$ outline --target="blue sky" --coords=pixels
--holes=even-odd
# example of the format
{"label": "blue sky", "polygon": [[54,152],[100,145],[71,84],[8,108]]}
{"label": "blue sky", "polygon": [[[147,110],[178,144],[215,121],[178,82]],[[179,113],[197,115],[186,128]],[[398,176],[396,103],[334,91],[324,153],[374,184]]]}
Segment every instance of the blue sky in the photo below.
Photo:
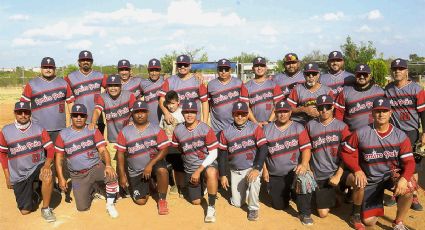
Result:
{"label": "blue sky", "polygon": [[251,0],[230,0],[202,1],[198,0],[114,1],[88,1],[76,0],[63,2],[57,1],[19,1],[3,0],[0,6],[0,67],[31,66],[38,66],[43,56],[50,56],[55,58],[57,65],[75,64],[79,50],[86,49],[92,50],[96,64],[107,65],[116,64],[119,59],[126,58],[132,63],[145,64],[150,58],[159,57],[174,50],[181,51],[203,47],[211,60],[235,56],[242,52],[257,53],[274,61],[282,58],[285,53],[294,52],[302,56],[316,49],[328,54],[331,50],[338,50],[349,34],[355,42],[366,41],[373,41],[379,52],[383,52],[385,57],[398,57],[407,58],[412,52],[425,57],[425,34],[424,17],[425,0],[404,1],[364,0],[324,0],[320,1],[304,0],[293,1]]}

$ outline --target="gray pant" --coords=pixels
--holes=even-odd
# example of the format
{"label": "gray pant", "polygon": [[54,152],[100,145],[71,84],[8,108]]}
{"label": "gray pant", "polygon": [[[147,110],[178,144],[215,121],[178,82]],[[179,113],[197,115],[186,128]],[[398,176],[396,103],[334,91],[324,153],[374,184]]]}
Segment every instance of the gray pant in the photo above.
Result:
{"label": "gray pant", "polygon": [[248,206],[248,210],[259,210],[259,196],[261,184],[260,180],[261,172],[254,182],[248,183],[246,179],[246,175],[253,169],[250,168],[248,169],[238,171],[230,170],[231,176],[231,189],[232,195],[231,200],[231,204],[237,207],[241,207],[245,202]]}

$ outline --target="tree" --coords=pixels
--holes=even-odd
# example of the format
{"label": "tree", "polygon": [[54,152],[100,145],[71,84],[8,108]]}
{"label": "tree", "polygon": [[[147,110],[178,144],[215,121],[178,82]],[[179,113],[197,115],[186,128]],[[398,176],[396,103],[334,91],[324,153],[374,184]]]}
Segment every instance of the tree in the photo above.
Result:
{"label": "tree", "polygon": [[250,53],[240,52],[242,53],[238,56],[236,56],[229,59],[232,61],[233,61],[241,63],[252,63],[253,59],[259,56],[259,55],[254,53]]}
{"label": "tree", "polygon": [[205,52],[203,52],[204,48],[205,47],[198,48],[194,48],[186,47],[184,53],[185,54],[189,56],[191,58],[192,62],[207,62],[208,60],[208,54]]}
{"label": "tree", "polygon": [[410,54],[409,56],[409,60],[415,62],[420,62],[425,61],[425,57],[421,57],[416,54]]}
{"label": "tree", "polygon": [[387,80],[386,77],[389,76],[389,67],[384,59],[373,59],[368,62],[367,63],[371,69],[371,74],[376,84],[381,85],[379,86],[383,87],[387,84]]}
{"label": "tree", "polygon": [[164,73],[171,74],[173,69],[173,61],[175,61],[178,55],[176,51],[172,51],[172,53],[168,54],[166,54],[162,57],[160,58],[162,71]]}
{"label": "tree", "polygon": [[326,62],[328,57],[325,53],[324,55],[320,50],[313,50],[311,53],[303,57],[302,60],[304,63],[313,62]]}
{"label": "tree", "polygon": [[350,36],[347,36],[345,44],[341,45],[341,49],[344,55],[345,63],[345,68],[347,71],[354,72],[355,68],[356,65],[362,63],[367,63],[371,60],[376,57],[376,49],[373,45],[373,42],[369,41],[366,43],[362,42],[358,45],[353,42]]}

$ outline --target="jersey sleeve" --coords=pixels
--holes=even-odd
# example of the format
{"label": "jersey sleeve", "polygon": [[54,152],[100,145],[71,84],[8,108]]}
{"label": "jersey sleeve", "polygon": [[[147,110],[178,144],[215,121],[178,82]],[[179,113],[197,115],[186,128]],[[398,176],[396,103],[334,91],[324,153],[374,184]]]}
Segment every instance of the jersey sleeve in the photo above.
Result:
{"label": "jersey sleeve", "polygon": [[358,143],[358,137],[356,132],[354,132],[348,137],[346,142],[344,142],[341,152],[341,156],[344,163],[348,168],[354,172],[360,171],[362,170],[359,164]]}
{"label": "jersey sleeve", "polygon": [[32,89],[29,83],[28,82],[25,86],[24,90],[21,96],[20,101],[28,102],[31,101],[32,95]]}
{"label": "jersey sleeve", "polygon": [[422,88],[421,90],[417,95],[416,110],[417,108],[418,112],[422,112],[425,111],[425,92]]}
{"label": "jersey sleeve", "polygon": [[343,142],[348,138],[351,133],[349,129],[348,125],[345,124],[344,128],[341,133],[341,141]]}
{"label": "jersey sleeve", "polygon": [[274,89],[273,90],[273,100],[275,104],[284,98],[284,96],[281,89],[278,85],[275,85]]}
{"label": "jersey sleeve", "polygon": [[69,85],[70,84],[67,84],[66,89],[66,101],[67,103],[71,103],[75,101],[75,98]]}
{"label": "jersey sleeve", "polygon": [[263,129],[259,126],[257,126],[254,132],[254,135],[256,140],[256,144],[258,148],[267,143],[264,133]]}
{"label": "jersey sleeve", "polygon": [[134,94],[132,93],[130,96],[129,100],[129,104],[128,104],[130,111],[133,106],[136,100],[136,98]]}
{"label": "jersey sleeve", "polygon": [[118,150],[118,151],[125,152],[127,149],[127,142],[125,137],[122,131],[122,129],[118,134],[117,138],[117,142],[115,143],[114,148]]}
{"label": "jersey sleeve", "polygon": [[158,150],[162,150],[170,146],[171,143],[170,142],[168,139],[168,138],[164,130],[160,129],[160,130],[157,136],[157,146]]}
{"label": "jersey sleeve", "polygon": [[104,146],[106,146],[107,145],[105,140],[103,136],[99,130],[97,129],[96,129],[94,134],[94,138],[96,145],[97,148]]}
{"label": "jersey sleeve", "polygon": [[101,85],[103,88],[107,88],[106,87],[107,84],[106,84],[108,76],[109,75],[105,74],[104,73]]}
{"label": "jersey sleeve", "polygon": [[62,138],[61,134],[59,134],[56,139],[55,144],[55,148],[56,152],[60,154],[64,154],[65,152],[65,145]]}
{"label": "jersey sleeve", "polygon": [[335,99],[335,95],[336,96],[333,91],[332,89],[329,89],[328,95],[332,97],[332,99],[336,100]]}
{"label": "jersey sleeve", "polygon": [[176,147],[176,148],[179,147],[179,142],[178,138],[175,134],[175,132],[173,132],[171,144],[171,146]]}
{"label": "jersey sleeve", "polygon": [[206,141],[207,150],[210,151],[217,149],[218,145],[219,145],[216,136],[211,128],[209,128],[209,130],[205,138],[206,139],[205,143]]}
{"label": "jersey sleeve", "polygon": [[2,132],[0,130],[0,153],[6,153],[7,155],[8,151],[8,145],[6,141]]}
{"label": "jersey sleeve", "polygon": [[99,109],[97,110],[103,111],[105,107],[105,104],[103,99],[102,96],[98,95],[94,97],[95,109]]}
{"label": "jersey sleeve", "polygon": [[249,98],[248,91],[244,84],[242,82],[240,92],[240,101],[242,101],[248,103],[249,103],[249,99],[247,98]]}
{"label": "jersey sleeve", "polygon": [[415,171],[415,166],[416,166],[412,151],[411,143],[409,138],[406,136],[404,140],[400,145],[400,152],[399,157],[403,165],[403,170],[404,168],[402,175],[407,181],[411,181],[410,180],[413,175]]}
{"label": "jersey sleeve", "polygon": [[224,131],[220,131],[219,138],[219,149],[223,150],[227,150],[228,144],[228,142],[224,134]]}
{"label": "jersey sleeve", "polygon": [[287,99],[288,102],[291,107],[297,107],[298,95],[296,88],[295,86],[290,92],[290,93]]}
{"label": "jersey sleeve", "polygon": [[7,157],[8,149],[7,144],[3,135],[1,131],[0,132],[0,162],[1,164],[3,169],[8,169],[8,155]]}
{"label": "jersey sleeve", "polygon": [[205,102],[208,101],[207,88],[202,82],[199,87],[199,95],[201,102]]}
{"label": "jersey sleeve", "polygon": [[47,158],[52,159],[54,158],[54,146],[51,140],[49,135],[45,129],[42,130],[42,136],[41,134],[43,147],[45,149],[47,154]]}
{"label": "jersey sleeve", "polygon": [[310,140],[310,138],[306,129],[303,129],[299,135],[298,137],[298,141],[300,148],[299,146],[300,151],[307,150],[305,149],[310,149],[312,148]]}
{"label": "jersey sleeve", "polygon": [[335,118],[342,121],[344,119],[345,107],[345,100],[343,91],[339,93],[335,100]]}
{"label": "jersey sleeve", "polygon": [[163,83],[160,90],[158,91],[158,95],[161,97],[165,97],[166,94],[169,90],[169,82],[167,78]]}

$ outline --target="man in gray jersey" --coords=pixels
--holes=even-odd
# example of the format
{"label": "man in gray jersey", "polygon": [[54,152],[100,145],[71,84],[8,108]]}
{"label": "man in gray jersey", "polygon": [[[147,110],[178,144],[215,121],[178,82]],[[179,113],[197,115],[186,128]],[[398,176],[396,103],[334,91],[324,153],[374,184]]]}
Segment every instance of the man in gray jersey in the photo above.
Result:
{"label": "man in gray jersey", "polygon": [[140,86],[141,78],[139,77],[132,76],[131,66],[130,62],[126,59],[121,59],[123,60],[119,60],[117,65],[118,73],[120,77],[122,85],[122,89],[125,90],[132,92],[137,99],[140,95]]}
{"label": "man in gray jersey", "polygon": [[344,57],[340,51],[333,51],[329,53],[327,64],[329,68],[328,73],[322,74],[320,78],[320,81],[322,84],[332,88],[334,95],[336,95],[343,90],[343,86],[347,85],[351,85],[355,83],[355,78],[353,74],[344,70]]}
{"label": "man in gray jersey", "polygon": [[298,57],[295,53],[289,53],[287,54],[286,54],[283,60],[285,69],[285,71],[272,77],[273,81],[277,84],[278,84],[285,98],[288,96],[292,88],[299,83],[304,83],[305,81],[302,71],[300,71],[301,65],[300,61]]}

